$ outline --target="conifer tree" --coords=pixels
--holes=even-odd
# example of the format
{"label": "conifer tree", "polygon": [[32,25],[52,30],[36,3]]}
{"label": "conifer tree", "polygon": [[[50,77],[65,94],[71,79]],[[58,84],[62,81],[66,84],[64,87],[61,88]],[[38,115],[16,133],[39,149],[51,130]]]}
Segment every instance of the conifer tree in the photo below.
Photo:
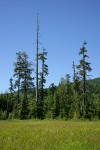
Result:
{"label": "conifer tree", "polygon": [[74,117],[79,118],[80,114],[79,116],[80,112],[80,108],[79,110],[80,106],[79,108],[80,101],[79,96],[81,94],[80,87],[80,80],[78,72],[76,72],[76,68],[77,70],[75,63],[74,65],[74,60],[72,65],[73,71],[73,101],[74,105],[73,106],[75,111],[74,116]]}
{"label": "conifer tree", "polygon": [[70,75],[68,74],[66,74],[65,84],[66,82],[65,86],[66,84],[66,97],[65,110],[66,118],[72,118],[73,116],[73,94],[70,80]]}
{"label": "conifer tree", "polygon": [[80,63],[77,67],[79,70],[79,74],[81,78],[82,84],[82,94],[83,100],[81,105],[81,109],[82,111],[81,112],[83,116],[83,111],[85,107],[86,101],[86,83],[88,75],[88,71],[89,72],[92,70],[90,66],[91,63],[87,62],[86,59],[89,58],[87,54],[86,45],[88,43],[84,42],[82,48],[80,50],[79,55],[83,56],[82,57],[82,60],[81,58]]}
{"label": "conifer tree", "polygon": [[22,64],[21,77],[21,89],[24,94],[24,97],[26,100],[27,101],[28,92],[29,90],[34,88],[34,86],[33,79],[35,79],[31,77],[33,69],[32,66],[32,62],[29,62],[28,59],[28,54],[27,56],[26,52],[22,52],[24,53],[21,53],[22,60]]}
{"label": "conifer tree", "polygon": [[60,98],[58,93],[57,92],[54,94],[53,101],[54,102],[52,108],[51,107],[52,112],[52,118],[56,118],[59,117],[60,113],[60,102],[59,98]]}
{"label": "conifer tree", "polygon": [[[17,108],[17,113],[19,113],[18,109],[19,109],[20,106],[20,118],[24,119],[23,118],[22,116],[21,118],[21,115],[24,116],[23,114],[25,109],[28,109],[28,91],[34,87],[33,80],[33,78],[31,76],[33,69],[30,67],[32,67],[32,63],[28,61],[28,54],[27,56],[26,52],[21,52],[17,53],[17,61],[18,62],[14,63],[15,68],[14,69],[14,76],[16,77],[15,86],[16,88],[17,86],[18,92],[18,100],[16,104],[15,109]],[[21,102],[20,94],[23,94],[24,97]],[[25,115],[27,115],[26,113]]]}
{"label": "conifer tree", "polygon": [[10,91],[9,98],[9,104],[10,102],[9,107],[9,111],[12,112],[14,108],[14,100],[15,102],[14,95],[14,91],[15,93],[14,89],[13,78],[10,78],[9,83],[10,81],[10,85],[9,90]]}
{"label": "conifer tree", "polygon": [[[48,65],[45,64],[45,60],[47,60],[47,56],[46,58],[47,54],[47,53],[45,49],[43,47],[43,52],[41,53],[39,53],[38,57],[39,55],[39,60],[43,61],[42,62],[42,70],[39,74],[40,76],[40,80],[39,84],[40,88],[42,91],[42,93],[43,93],[44,84],[46,83],[46,78],[45,78],[48,74]],[[43,95],[43,94],[42,94],[42,95]]]}
{"label": "conifer tree", "polygon": [[17,100],[18,98],[17,103],[18,105],[20,102],[20,85],[22,73],[22,61],[21,54],[20,50],[17,54],[16,52],[17,58],[17,59],[15,63],[14,64],[14,75],[12,76],[16,77],[15,83],[14,87],[15,86],[16,89],[17,87],[17,98],[18,96]]}
{"label": "conifer tree", "polygon": [[39,88],[40,91],[39,96],[39,110],[37,110],[41,112],[38,114],[41,114],[41,118],[43,116],[43,112],[44,102],[44,85],[46,82],[46,78],[45,78],[48,74],[48,65],[45,64],[45,60],[47,60],[47,56],[46,58],[47,54],[47,53],[45,49],[43,47],[43,52],[38,54],[39,60],[43,61],[42,62],[42,71],[38,74],[40,75]]}
{"label": "conifer tree", "polygon": [[14,106],[13,110],[14,108],[13,112],[14,110],[14,117],[17,118],[18,118],[19,111],[19,107],[21,100],[20,96],[21,94],[21,84],[22,70],[23,66],[22,65],[22,58],[20,50],[18,53],[16,53],[17,58],[16,56],[16,62],[14,62],[14,75],[13,76],[15,77],[15,81],[14,88],[17,89],[17,97],[15,99]]}
{"label": "conifer tree", "polygon": [[14,89],[13,78],[10,78],[9,83],[10,81],[10,85],[9,90],[11,95],[13,95]]}
{"label": "conifer tree", "polygon": [[32,90],[34,86],[33,79],[35,79],[31,77],[32,71],[33,71],[32,64],[32,63],[28,61],[28,55],[24,52],[21,53],[22,63],[21,78],[21,90],[24,96],[22,99],[20,110],[20,119],[27,119],[28,117],[29,110],[28,109],[28,90],[29,92],[31,88]]}

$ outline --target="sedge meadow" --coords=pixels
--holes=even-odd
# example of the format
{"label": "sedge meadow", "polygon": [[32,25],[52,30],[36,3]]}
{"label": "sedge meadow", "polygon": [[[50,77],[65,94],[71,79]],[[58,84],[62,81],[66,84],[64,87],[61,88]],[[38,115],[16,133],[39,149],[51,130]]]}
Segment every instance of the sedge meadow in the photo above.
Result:
{"label": "sedge meadow", "polygon": [[68,121],[50,120],[42,120],[44,121],[37,120],[17,121],[11,120],[13,121],[0,121],[0,150],[100,150],[100,121]]}

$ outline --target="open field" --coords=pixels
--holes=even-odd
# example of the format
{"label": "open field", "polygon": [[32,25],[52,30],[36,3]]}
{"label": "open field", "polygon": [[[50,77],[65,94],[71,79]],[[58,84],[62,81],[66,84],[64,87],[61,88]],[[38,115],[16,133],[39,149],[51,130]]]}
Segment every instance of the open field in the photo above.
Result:
{"label": "open field", "polygon": [[96,121],[91,122],[87,121],[83,122],[84,121],[48,121],[44,120],[44,121],[33,120],[30,121],[0,121],[0,150],[100,150],[100,123],[99,121],[95,122]]}

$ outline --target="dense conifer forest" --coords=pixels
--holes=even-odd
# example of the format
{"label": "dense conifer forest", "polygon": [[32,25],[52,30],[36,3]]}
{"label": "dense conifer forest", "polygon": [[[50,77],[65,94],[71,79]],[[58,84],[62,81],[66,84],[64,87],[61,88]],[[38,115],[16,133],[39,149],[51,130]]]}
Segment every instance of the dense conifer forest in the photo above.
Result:
{"label": "dense conifer forest", "polygon": [[[68,119],[79,119],[83,118],[90,119],[97,118],[95,119],[100,119],[100,78],[92,79],[91,78],[91,70],[92,72],[91,64],[89,61],[88,51],[86,48],[87,43],[85,41],[82,46],[78,52],[80,56],[79,64],[72,63],[73,74],[72,79],[73,77],[73,81],[71,81],[71,77],[70,74],[66,74],[65,77],[62,77],[59,82],[59,85],[57,86],[53,83],[47,88],[45,88],[46,78],[49,72],[48,70],[48,66],[46,62],[48,55],[47,51],[43,48],[42,52],[38,54],[38,28],[37,30],[37,39],[36,64],[36,68],[35,70],[33,63],[35,62],[30,62],[29,59],[28,54],[25,52],[20,52],[16,53],[16,59],[13,65],[14,65],[13,75],[9,81],[9,92],[1,93],[0,96],[0,118],[1,120],[6,119],[29,119],[36,118],[41,119],[50,118],[55,119],[53,118]],[[38,60],[41,64],[41,69],[39,72],[38,65]],[[33,71],[34,73],[34,77],[32,76]],[[36,80],[36,85],[35,83]]]}

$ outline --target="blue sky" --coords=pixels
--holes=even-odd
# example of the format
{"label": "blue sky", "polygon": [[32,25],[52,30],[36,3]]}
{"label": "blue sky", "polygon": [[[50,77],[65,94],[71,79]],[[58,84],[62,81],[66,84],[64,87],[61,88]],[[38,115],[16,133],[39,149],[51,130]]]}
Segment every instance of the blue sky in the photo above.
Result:
{"label": "blue sky", "polygon": [[[100,77],[99,64],[100,66],[100,0],[41,0],[0,0],[0,92],[6,91],[9,87],[9,80],[13,75],[13,64],[16,59],[16,53],[19,51],[26,51],[30,58],[30,60],[34,62],[35,58],[35,53],[36,45],[35,46],[36,39],[36,21],[37,11],[39,14],[39,19],[40,33],[39,40],[41,44],[39,46],[40,53],[42,48],[44,44],[44,46],[48,52],[48,58],[47,63],[49,67],[49,74],[47,80],[46,86],[48,86],[52,83],[58,84],[61,77],[66,75],[68,72],[72,76],[73,73],[72,68],[72,63],[74,59],[76,65],[78,63],[80,58],[78,54],[80,48],[85,39],[87,42],[87,47],[89,58],[88,62],[91,62],[91,66],[93,69],[91,73],[94,76],[91,78]],[[35,73],[32,74],[35,76]]]}

